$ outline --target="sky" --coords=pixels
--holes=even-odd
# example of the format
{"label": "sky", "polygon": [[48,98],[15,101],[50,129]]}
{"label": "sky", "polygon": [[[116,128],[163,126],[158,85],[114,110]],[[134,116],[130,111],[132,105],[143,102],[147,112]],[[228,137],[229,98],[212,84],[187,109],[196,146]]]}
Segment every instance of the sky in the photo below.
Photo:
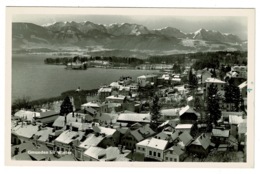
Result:
{"label": "sky", "polygon": [[238,35],[241,39],[246,40],[247,38],[247,18],[238,16],[176,16],[171,16],[149,15],[140,15],[136,16],[132,15],[52,15],[38,15],[13,15],[13,22],[30,22],[35,24],[40,25],[48,24],[61,21],[73,21],[78,22],[89,21],[100,24],[122,23],[133,23],[143,25],[150,29],[158,29],[163,28],[168,26],[177,28],[186,33],[194,32],[202,28],[219,31],[223,33],[230,33]]}

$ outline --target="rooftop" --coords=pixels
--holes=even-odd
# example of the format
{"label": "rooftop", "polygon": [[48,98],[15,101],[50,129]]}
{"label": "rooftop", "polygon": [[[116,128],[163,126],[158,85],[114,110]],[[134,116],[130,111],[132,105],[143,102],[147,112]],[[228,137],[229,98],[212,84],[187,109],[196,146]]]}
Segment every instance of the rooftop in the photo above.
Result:
{"label": "rooftop", "polygon": [[137,122],[142,122],[149,123],[150,121],[151,115],[148,113],[142,114],[144,113],[121,113],[118,117],[117,121],[122,121]]}
{"label": "rooftop", "polygon": [[179,124],[174,128],[177,129],[191,129],[193,125],[194,124]]}
{"label": "rooftop", "polygon": [[220,80],[215,78],[208,78],[204,81],[207,83],[218,83],[225,84],[226,82]]}
{"label": "rooftop", "polygon": [[38,125],[34,125],[30,124],[31,125],[26,125],[25,123],[21,123],[12,129],[12,133],[17,134],[15,135],[21,136],[27,138],[32,138],[34,134],[35,135],[38,132],[39,128],[39,126]]}
{"label": "rooftop", "polygon": [[229,130],[214,129],[212,131],[212,136],[223,137],[227,137],[225,138],[229,137]]}
{"label": "rooftop", "polygon": [[204,133],[202,133],[196,140],[191,143],[191,144],[201,146],[205,149],[207,149],[209,146],[211,142],[209,136]]}
{"label": "rooftop", "polygon": [[154,149],[164,150],[166,147],[168,143],[168,142],[169,141],[160,139],[152,138],[148,144],[147,147],[156,148]]}

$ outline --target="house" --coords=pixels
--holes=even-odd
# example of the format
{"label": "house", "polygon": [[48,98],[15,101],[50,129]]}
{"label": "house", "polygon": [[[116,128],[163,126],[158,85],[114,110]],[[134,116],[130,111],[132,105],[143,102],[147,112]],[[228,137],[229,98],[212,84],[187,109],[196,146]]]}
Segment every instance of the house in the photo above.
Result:
{"label": "house", "polygon": [[47,143],[51,141],[50,140],[49,138],[51,134],[55,131],[54,128],[48,127],[43,127],[45,128],[40,128],[38,132],[36,132],[34,136],[36,136],[33,138],[39,142],[39,143],[44,144],[47,142]]}
{"label": "house", "polygon": [[246,115],[242,112],[230,112],[222,111],[221,114],[222,114],[221,119],[222,119],[224,123],[229,124],[230,118],[229,116],[232,115],[234,115],[231,117],[236,116],[244,118],[245,116]]}
{"label": "house", "polygon": [[149,126],[148,124],[147,124],[135,130],[132,130],[127,133],[122,137],[121,141],[121,145],[125,146],[126,149],[134,149],[136,148],[136,144],[141,141],[145,139],[154,135],[155,133]]}
{"label": "house", "polygon": [[193,136],[193,137],[196,136],[197,132],[197,129],[195,125],[193,124],[178,124],[175,128],[176,131],[182,132],[186,132]]}
{"label": "house", "polygon": [[178,123],[179,125],[180,120],[179,122],[179,119],[171,119],[173,120],[168,120],[164,122],[158,126],[158,129],[164,129],[170,127],[171,128],[175,128]]}
{"label": "house", "polygon": [[146,139],[145,139],[141,141],[136,144],[136,152],[142,154],[144,154],[145,157],[146,151],[147,145],[148,145],[151,139],[152,138],[148,138]]}
{"label": "house", "polygon": [[166,140],[154,138],[151,138],[151,139],[148,144],[147,143],[145,157],[147,158],[151,158],[159,161],[163,161],[164,159],[164,152],[168,144],[168,141]]}
{"label": "house", "polygon": [[179,146],[177,145],[173,145],[173,146],[169,148],[164,151],[164,161],[167,162],[178,162],[183,161],[186,155],[184,150]]}
{"label": "house", "polygon": [[157,80],[158,76],[156,75],[144,75],[137,77],[137,82],[140,87],[144,87],[156,85],[157,84]]}
{"label": "house", "polygon": [[81,141],[79,145],[75,147],[75,153],[74,151],[75,157],[79,160],[84,160],[84,153],[88,148],[92,147],[96,147],[100,145],[101,143],[105,138],[105,136],[98,134],[93,133],[89,133],[88,136],[87,134],[85,140]]}
{"label": "house", "polygon": [[77,131],[67,130],[63,132],[54,140],[54,151],[58,152],[71,152],[73,148],[73,144],[78,141],[81,141],[83,137],[85,134],[85,132]]}
{"label": "house", "polygon": [[98,112],[106,112],[104,108],[102,108],[103,106],[104,105],[99,102],[92,101],[92,102],[85,103],[81,105],[81,110],[83,110],[87,108],[91,108],[97,111]]}
{"label": "house", "polygon": [[117,122],[130,123],[150,123],[151,115],[148,113],[122,113],[118,116],[117,121]]}
{"label": "house", "polygon": [[208,94],[208,90],[209,86],[213,84],[214,85],[217,87],[219,94],[222,94],[220,95],[224,96],[224,89],[226,82],[220,80],[216,78],[207,78],[205,81],[205,85],[204,85],[206,89],[206,97]]}
{"label": "house", "polygon": [[115,128],[112,128],[100,126],[93,126],[93,128],[95,135],[100,135],[106,138],[101,142],[103,142],[101,146],[100,144],[101,148],[103,145],[103,147],[110,146],[117,146],[119,142],[120,134]]}
{"label": "house", "polygon": [[50,111],[40,112],[40,114],[38,117],[37,114],[34,118],[35,121],[43,124],[44,125],[52,125],[53,122],[58,118],[59,114],[59,113],[55,111],[49,110]]}
{"label": "house", "polygon": [[106,148],[95,147],[91,147],[85,151],[84,154],[84,161],[104,161],[102,162],[109,161],[130,161],[128,160],[130,159],[125,156],[129,155],[130,151],[126,150],[123,151],[119,149],[116,147],[109,147],[105,149]]}
{"label": "house", "polygon": [[104,101],[106,100],[106,97],[111,96],[112,92],[112,88],[110,87],[101,87],[98,91],[98,96],[99,100],[103,102]]}
{"label": "house", "polygon": [[16,119],[20,119],[27,120],[32,122],[36,116],[38,117],[40,116],[40,112],[36,112],[28,110],[22,110],[24,109],[20,110],[14,114],[14,118]]}
{"label": "house", "polygon": [[186,107],[182,108],[179,112],[180,123],[185,124],[191,124],[196,123],[197,120],[200,115],[200,114],[196,112],[193,108],[188,105]]}
{"label": "house", "polygon": [[114,95],[106,97],[106,101],[110,102],[111,103],[118,103],[122,104],[126,102],[126,96],[120,95]]}
{"label": "house", "polygon": [[180,108],[173,108],[171,109],[161,109],[161,116],[163,117],[161,117],[163,121],[170,120],[174,119],[179,118],[179,114]]}
{"label": "house", "polygon": [[41,125],[35,125],[25,122],[19,122],[11,131],[11,143],[15,145],[22,143],[29,142],[30,142],[34,141],[33,136],[41,129]]}
{"label": "house", "polygon": [[[181,148],[181,149],[185,150],[189,144],[193,141],[193,137],[187,132],[183,132],[183,133],[176,131],[176,133],[172,135],[172,139],[174,139],[178,142],[177,143]],[[178,137],[175,136],[179,135],[178,136]]]}
{"label": "house", "polygon": [[209,135],[208,135],[204,133],[203,133],[189,145],[187,149],[190,153],[199,155],[200,156],[206,156],[209,152],[209,148],[211,143]]}
{"label": "house", "polygon": [[93,120],[94,119],[87,114],[83,114],[79,113],[76,114],[72,113],[71,113],[66,116],[60,116],[56,119],[52,125],[52,127],[56,130],[63,129],[61,128],[68,129],[70,127],[73,129],[71,130],[77,131],[79,130],[84,131],[91,128],[92,127],[90,123],[86,123],[89,122],[91,120]]}
{"label": "house", "polygon": [[201,84],[205,84],[206,80],[207,79],[212,77],[212,73],[205,69],[203,70],[198,70],[197,73],[197,77],[201,83]]}
{"label": "house", "polygon": [[120,86],[119,89],[119,95],[125,96],[129,96],[130,94],[130,87],[128,86]]}
{"label": "house", "polygon": [[211,141],[217,145],[222,144],[228,143],[227,142],[227,141],[230,135],[230,131],[229,130],[221,129],[213,128],[212,131],[211,137]]}

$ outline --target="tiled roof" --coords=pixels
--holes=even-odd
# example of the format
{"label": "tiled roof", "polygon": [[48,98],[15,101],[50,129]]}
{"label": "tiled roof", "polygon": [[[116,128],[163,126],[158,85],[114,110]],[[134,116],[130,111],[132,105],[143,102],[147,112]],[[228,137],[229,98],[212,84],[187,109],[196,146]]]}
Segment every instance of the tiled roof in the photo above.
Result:
{"label": "tiled roof", "polygon": [[179,135],[180,142],[181,141],[182,141],[184,145],[185,146],[189,145],[192,140],[193,140],[192,136],[188,133],[187,132],[183,132],[183,133]]}
{"label": "tiled roof", "polygon": [[155,132],[148,126],[150,125],[146,125],[144,126],[139,128],[133,131],[130,131],[130,132],[135,138],[138,142],[154,134]]}

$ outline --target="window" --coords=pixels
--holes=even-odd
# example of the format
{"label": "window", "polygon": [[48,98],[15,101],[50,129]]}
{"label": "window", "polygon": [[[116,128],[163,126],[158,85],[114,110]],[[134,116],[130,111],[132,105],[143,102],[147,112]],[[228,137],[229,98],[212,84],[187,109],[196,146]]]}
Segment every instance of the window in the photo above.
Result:
{"label": "window", "polygon": [[172,161],[172,158],[170,158],[170,161]]}
{"label": "window", "polygon": [[166,157],[167,162],[168,161],[168,157]]}
{"label": "window", "polygon": [[149,155],[152,155],[152,151],[149,151]]}
{"label": "window", "polygon": [[160,153],[158,153],[158,157],[160,157]]}
{"label": "window", "polygon": [[156,152],[155,153],[154,151],[153,156],[156,156]]}
{"label": "window", "polygon": [[174,158],[174,162],[177,162],[177,160],[178,159]]}
{"label": "window", "polygon": [[145,148],[143,148],[143,151],[145,151]]}
{"label": "window", "polygon": [[138,147],[138,151],[139,150],[142,148]]}

